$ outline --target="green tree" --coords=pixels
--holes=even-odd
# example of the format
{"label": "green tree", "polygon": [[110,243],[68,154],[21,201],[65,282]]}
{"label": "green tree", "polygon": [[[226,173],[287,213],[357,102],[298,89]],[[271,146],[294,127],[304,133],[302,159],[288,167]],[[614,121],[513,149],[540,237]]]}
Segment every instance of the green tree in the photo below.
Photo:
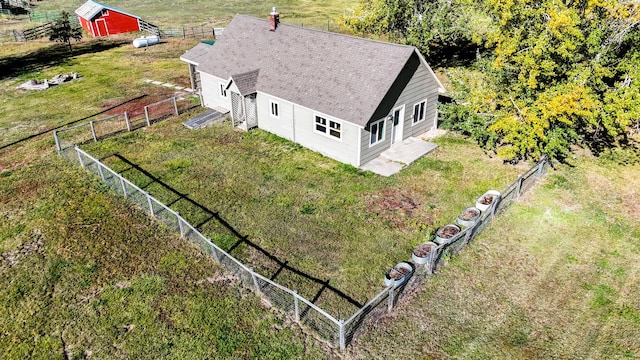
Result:
{"label": "green tree", "polygon": [[82,38],[82,31],[80,27],[75,25],[72,25],[69,18],[69,12],[63,11],[60,17],[54,21],[51,27],[50,37],[50,41],[54,41],[58,42],[67,43],[70,51],[72,50],[71,39],[78,41]]}

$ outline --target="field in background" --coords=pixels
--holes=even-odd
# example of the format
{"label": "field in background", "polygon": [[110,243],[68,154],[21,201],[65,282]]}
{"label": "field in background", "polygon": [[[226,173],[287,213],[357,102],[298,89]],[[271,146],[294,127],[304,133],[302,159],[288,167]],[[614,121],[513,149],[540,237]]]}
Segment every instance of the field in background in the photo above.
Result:
{"label": "field in background", "polygon": [[[206,25],[225,26],[235,14],[239,13],[266,18],[274,5],[281,14],[281,21],[291,24],[308,26],[327,29],[327,21],[335,29],[337,17],[346,9],[357,6],[358,0],[328,0],[324,1],[304,0],[269,1],[237,0],[232,1],[220,0],[201,1],[197,0],[183,0],[171,2],[148,0],[135,1],[131,0],[111,0],[104,3],[140,17],[144,20],[160,26],[173,26],[184,25],[197,26]],[[73,13],[85,0],[44,0],[38,2],[34,10],[41,12],[48,11],[60,11],[64,10]]]}

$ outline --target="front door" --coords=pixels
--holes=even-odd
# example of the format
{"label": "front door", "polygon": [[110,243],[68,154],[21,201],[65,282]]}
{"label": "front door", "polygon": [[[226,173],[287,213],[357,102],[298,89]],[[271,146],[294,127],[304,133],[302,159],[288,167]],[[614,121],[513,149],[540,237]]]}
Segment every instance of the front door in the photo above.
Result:
{"label": "front door", "polygon": [[402,142],[403,136],[404,111],[404,104],[403,106],[393,109],[392,119],[393,123],[392,124],[392,138],[391,143],[394,144]]}

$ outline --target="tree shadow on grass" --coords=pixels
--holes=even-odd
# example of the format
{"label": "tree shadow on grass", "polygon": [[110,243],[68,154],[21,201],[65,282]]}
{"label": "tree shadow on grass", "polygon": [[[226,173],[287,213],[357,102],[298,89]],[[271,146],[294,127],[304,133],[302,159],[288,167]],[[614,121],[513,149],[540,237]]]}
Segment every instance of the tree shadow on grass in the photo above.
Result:
{"label": "tree shadow on grass", "polygon": [[97,53],[124,45],[130,43],[126,40],[106,40],[98,39],[93,41],[72,44],[72,51],[69,50],[66,44],[54,43],[50,45],[33,51],[27,54],[0,58],[0,80],[12,76],[16,76],[31,72],[38,71],[48,67],[64,64],[72,58],[76,56],[92,53]]}
{"label": "tree shadow on grass", "polygon": [[254,254],[259,255],[251,261],[257,261],[269,265],[260,267],[265,270],[274,269],[270,275],[264,274],[273,281],[283,276],[293,279],[298,286],[304,286],[305,282],[314,291],[306,294],[312,298],[311,303],[317,303],[323,295],[339,299],[342,304],[353,306],[353,310],[360,308],[362,304],[341,290],[329,284],[330,280],[324,280],[307,273],[290,265],[288,261],[279,258],[244,235],[219,214],[194,200],[186,194],[179,191],[137,164],[120,154],[116,153],[99,159],[103,162],[110,159],[120,163],[117,170],[124,176],[137,178],[141,188],[146,191],[152,186],[160,186],[165,193],[172,194],[171,199],[167,198],[164,202],[172,209],[178,202],[186,202],[193,210],[190,215],[184,215],[186,220],[194,224],[195,228],[201,231],[203,226],[212,221],[223,227],[234,237],[235,242],[226,250],[232,255],[242,244],[254,250]]}

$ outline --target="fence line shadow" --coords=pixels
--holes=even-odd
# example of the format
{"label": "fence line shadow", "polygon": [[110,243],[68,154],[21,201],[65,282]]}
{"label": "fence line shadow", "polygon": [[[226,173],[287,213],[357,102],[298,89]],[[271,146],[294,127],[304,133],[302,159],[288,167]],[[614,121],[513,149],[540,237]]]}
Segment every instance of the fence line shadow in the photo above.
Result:
{"label": "fence line shadow", "polygon": [[269,260],[278,265],[278,269],[270,276],[270,280],[275,280],[282,272],[286,270],[311,282],[320,286],[320,290],[316,293],[311,302],[315,304],[326,290],[351,304],[357,308],[361,308],[363,304],[359,302],[341,290],[331,285],[329,279],[324,280],[309,274],[292,266],[285,260],[279,258],[249,239],[248,236],[242,234],[217,212],[210,209],[189,197],[189,195],[179,191],[161,179],[119,153],[115,153],[99,159],[103,162],[110,158],[114,158],[126,164],[129,167],[121,171],[122,173],[127,171],[134,170],[138,171],[150,180],[147,184],[140,188],[146,189],[153,184],[157,184],[178,197],[167,206],[173,205],[179,201],[183,200],[194,206],[200,211],[205,214],[206,218],[193,227],[200,231],[202,227],[210,221],[215,220],[230,232],[238,240],[229,247],[228,253],[231,253],[243,244],[247,245],[256,250]]}

